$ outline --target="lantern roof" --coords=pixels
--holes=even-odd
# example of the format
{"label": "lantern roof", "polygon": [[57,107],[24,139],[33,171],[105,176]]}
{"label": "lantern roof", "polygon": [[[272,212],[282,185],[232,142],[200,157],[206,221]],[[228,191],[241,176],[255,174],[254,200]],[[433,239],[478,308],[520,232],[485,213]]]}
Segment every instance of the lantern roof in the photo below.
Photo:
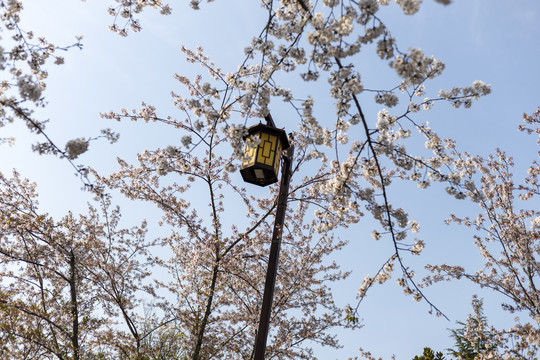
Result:
{"label": "lantern roof", "polygon": [[280,138],[282,146],[282,151],[290,147],[288,137],[285,131],[281,129],[260,123],[259,124],[252,126],[247,129],[248,135],[243,138],[246,138],[258,132],[263,132],[272,134],[276,135]]}

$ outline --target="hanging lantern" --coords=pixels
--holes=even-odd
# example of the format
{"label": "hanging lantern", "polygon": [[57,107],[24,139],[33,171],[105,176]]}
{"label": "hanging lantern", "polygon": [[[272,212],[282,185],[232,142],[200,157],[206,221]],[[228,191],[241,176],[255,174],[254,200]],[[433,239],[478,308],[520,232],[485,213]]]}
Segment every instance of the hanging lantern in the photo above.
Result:
{"label": "hanging lantern", "polygon": [[247,137],[260,140],[259,146],[250,146],[247,142],[244,154],[247,158],[242,164],[240,172],[245,182],[251,183],[261,186],[265,186],[277,182],[282,150],[289,148],[289,142],[285,131],[274,127],[262,124],[258,124],[249,128]]}

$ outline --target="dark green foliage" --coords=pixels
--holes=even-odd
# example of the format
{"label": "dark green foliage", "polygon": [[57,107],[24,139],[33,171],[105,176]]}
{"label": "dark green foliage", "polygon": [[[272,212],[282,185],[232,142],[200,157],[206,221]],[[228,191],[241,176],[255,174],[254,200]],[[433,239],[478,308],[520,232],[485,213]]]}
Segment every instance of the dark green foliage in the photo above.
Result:
{"label": "dark green foliage", "polygon": [[[467,360],[474,360],[478,355],[480,353],[486,350],[495,350],[496,347],[489,343],[489,341],[491,334],[488,329],[487,318],[483,313],[483,301],[475,298],[473,300],[474,315],[470,315],[466,323],[459,321],[456,323],[462,327],[455,329],[450,329],[451,336],[455,341],[454,349],[447,349],[449,354],[458,359]],[[465,337],[468,326],[471,330],[472,329],[474,341],[472,342]]]}
{"label": "dark green foliage", "polygon": [[439,352],[435,353],[431,348],[427,347],[425,347],[422,356],[415,356],[413,360],[445,360],[445,359],[442,352]]}
{"label": "dark green foliage", "polygon": [[472,345],[469,340],[465,339],[464,335],[466,328],[466,324],[462,322],[456,322],[463,327],[456,329],[450,329],[451,335],[455,339],[455,344],[453,349],[447,349],[448,353],[459,359],[468,360],[474,360],[478,353],[477,348],[482,345],[480,343]]}

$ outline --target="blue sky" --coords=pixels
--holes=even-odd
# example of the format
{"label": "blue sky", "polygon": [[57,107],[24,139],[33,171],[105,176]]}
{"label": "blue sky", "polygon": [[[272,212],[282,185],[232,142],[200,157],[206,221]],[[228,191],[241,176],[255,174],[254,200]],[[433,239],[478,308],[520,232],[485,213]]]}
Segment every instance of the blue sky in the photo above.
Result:
{"label": "blue sky", "polygon": [[[265,17],[255,1],[218,1],[203,5],[199,13],[189,9],[187,1],[173,5],[173,14],[165,18],[149,10],[141,15],[143,32],[122,39],[106,30],[112,19],[107,15],[105,3],[95,1],[25,0],[23,18],[28,27],[59,45],[73,43],[76,35],[83,35],[84,49],[65,52],[66,65],[51,68],[46,94],[49,104],[37,114],[51,120],[47,130],[60,145],[75,137],[96,135],[101,128],[110,127],[121,132],[120,142],[114,145],[96,141],[80,160],[105,172],[115,170],[117,156],[134,161],[135,154],[145,148],[162,147],[179,142],[181,136],[163,131],[161,127],[129,123],[121,124],[99,118],[99,113],[122,108],[137,108],[141,101],[156,105],[163,114],[174,113],[169,92],[181,90],[181,85],[173,79],[174,72],[190,76],[203,70],[185,62],[179,45],[193,47],[200,44],[216,63],[226,71],[232,71],[243,58],[243,49],[260,30]],[[439,104],[428,113],[419,115],[444,136],[456,139],[460,149],[485,155],[500,147],[515,156],[517,173],[536,157],[534,143],[516,131],[523,112],[532,113],[539,105],[540,2],[533,0],[514,1],[504,0],[454,1],[450,6],[443,6],[432,0],[425,0],[420,12],[413,16],[405,16],[395,4],[381,10],[380,15],[397,39],[400,48],[415,47],[446,62],[446,72],[430,84],[432,89],[469,85],[475,80],[482,80],[492,85],[492,94],[473,104],[471,109],[454,109],[446,104]],[[467,315],[472,294],[476,293],[485,299],[486,316],[496,325],[508,326],[513,318],[499,310],[500,297],[462,282],[440,285],[427,290],[428,296],[450,317],[451,322],[427,314],[428,307],[402,295],[401,291],[393,282],[372,289],[360,308],[365,327],[352,333],[340,333],[344,349],[337,351],[320,350],[320,359],[341,359],[356,355],[360,346],[386,358],[393,354],[399,359],[410,359],[426,345],[441,351],[453,344],[446,330]],[[473,215],[477,210],[445,196],[442,187],[421,192],[408,185],[392,189],[391,196],[421,224],[420,236],[427,244],[423,256],[409,260],[419,271],[425,263],[459,263],[473,269],[479,255],[471,241],[471,231],[444,225],[442,220],[455,210]],[[57,216],[69,210],[84,211],[88,195],[78,191],[81,186],[66,163],[54,158],[37,156],[29,151],[29,144],[35,141],[22,126],[16,124],[0,129],[2,136],[17,136],[16,146],[0,148],[0,171],[7,172],[14,167],[39,184],[42,208]],[[388,253],[384,243],[372,241],[369,235],[373,225],[360,223],[353,234],[344,232],[338,236],[350,241],[350,247],[334,259],[355,272],[345,283],[336,288],[339,303],[353,302],[356,291],[366,273],[374,274]],[[368,55],[362,64],[362,79],[366,87],[381,87],[394,81],[387,65]],[[286,126],[291,110],[277,104],[272,114],[278,126]],[[380,108],[368,94],[362,97],[368,117],[374,118]],[[298,79],[290,78],[287,87],[325,96],[319,88],[306,88]],[[146,213],[145,217],[156,218],[156,214]]]}

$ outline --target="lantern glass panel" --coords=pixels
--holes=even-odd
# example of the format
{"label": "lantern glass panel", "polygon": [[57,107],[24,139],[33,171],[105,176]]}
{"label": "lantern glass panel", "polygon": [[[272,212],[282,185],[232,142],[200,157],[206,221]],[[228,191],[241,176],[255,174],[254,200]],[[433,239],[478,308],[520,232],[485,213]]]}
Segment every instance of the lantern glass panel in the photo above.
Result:
{"label": "lantern glass panel", "polygon": [[262,132],[260,136],[261,141],[259,145],[257,157],[257,162],[263,164],[273,167],[276,155],[276,147],[278,140],[278,136]]}
{"label": "lantern glass panel", "polygon": [[260,169],[254,169],[254,173],[256,178],[259,180],[263,180],[265,176],[264,173],[264,171]]}
{"label": "lantern glass panel", "polygon": [[[242,166],[243,168],[251,166],[255,164],[256,156],[256,151],[257,153],[258,146],[251,146],[254,144],[250,144],[246,143],[244,153],[245,156],[249,157],[249,158],[243,161]],[[259,138],[260,134],[258,133],[259,134],[255,134],[252,136],[255,140]]]}

